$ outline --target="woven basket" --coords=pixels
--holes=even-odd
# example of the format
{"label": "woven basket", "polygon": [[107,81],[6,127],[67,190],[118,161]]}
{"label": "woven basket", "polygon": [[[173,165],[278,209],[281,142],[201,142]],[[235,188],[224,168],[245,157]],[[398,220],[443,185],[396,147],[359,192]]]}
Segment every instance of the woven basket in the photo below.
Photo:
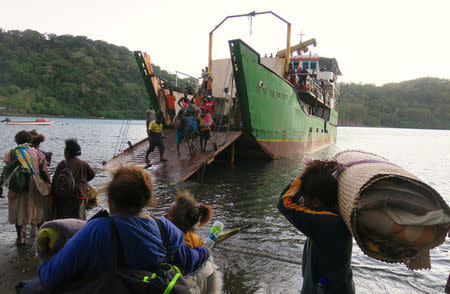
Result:
{"label": "woven basket", "polygon": [[[400,167],[377,155],[359,151],[344,151],[336,155],[334,159],[341,164],[342,168],[337,173],[339,188],[339,192],[338,201],[341,214],[349,229],[362,251],[368,256],[385,262],[394,263],[400,262],[405,264],[408,268],[413,269],[431,268],[429,250],[443,243],[450,227],[450,223],[439,224],[434,226],[435,234],[433,240],[427,244],[420,247],[411,248],[402,256],[394,256],[389,253],[382,250],[376,250],[367,244],[367,241],[370,236],[359,231],[358,220],[358,210],[361,198],[366,196],[363,192],[376,183],[387,180],[400,183],[421,191],[421,196],[432,206],[443,210],[445,214],[450,215],[450,211],[449,207],[440,195],[431,187]],[[383,240],[388,244],[392,240]],[[388,199],[386,207],[389,207]]]}

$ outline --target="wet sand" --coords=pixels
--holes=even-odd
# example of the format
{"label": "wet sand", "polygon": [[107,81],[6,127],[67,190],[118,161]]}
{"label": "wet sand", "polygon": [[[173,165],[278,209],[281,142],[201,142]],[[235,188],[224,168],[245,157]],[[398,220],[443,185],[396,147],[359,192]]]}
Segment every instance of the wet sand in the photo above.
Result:
{"label": "wet sand", "polygon": [[15,226],[3,223],[0,226],[0,240],[1,244],[0,249],[0,293],[4,294],[15,293],[15,285],[21,280],[26,280],[36,278],[40,261],[36,255],[36,252],[34,244],[31,240],[30,228],[27,228],[27,244],[19,247],[15,244],[16,239]]}

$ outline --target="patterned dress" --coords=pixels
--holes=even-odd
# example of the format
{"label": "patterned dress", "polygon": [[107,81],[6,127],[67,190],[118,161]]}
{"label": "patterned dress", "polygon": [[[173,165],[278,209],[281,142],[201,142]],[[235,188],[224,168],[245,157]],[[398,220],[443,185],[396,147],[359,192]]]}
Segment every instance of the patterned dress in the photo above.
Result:
{"label": "patterned dress", "polygon": [[[32,147],[25,150],[28,156],[32,169],[36,172],[31,176],[29,190],[21,193],[16,193],[10,190],[8,192],[8,208],[9,214],[8,219],[9,223],[18,225],[33,224],[41,224],[47,220],[48,216],[48,200],[47,196],[50,190],[50,184],[42,179],[40,174],[44,172],[47,176],[47,180],[49,177],[45,155],[40,151]],[[9,151],[4,154],[4,163],[10,163],[10,153]]]}

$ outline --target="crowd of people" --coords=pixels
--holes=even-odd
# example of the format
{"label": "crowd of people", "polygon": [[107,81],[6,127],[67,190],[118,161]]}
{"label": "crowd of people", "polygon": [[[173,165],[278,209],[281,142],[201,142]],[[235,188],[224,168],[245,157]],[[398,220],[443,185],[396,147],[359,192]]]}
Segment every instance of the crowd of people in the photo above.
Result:
{"label": "crowd of people", "polygon": [[[111,266],[112,234],[118,234],[118,253],[123,267],[139,270],[151,269],[162,263],[169,263],[179,268],[186,280],[202,271],[208,271],[207,276],[215,279],[200,278],[189,286],[200,288],[199,293],[220,293],[220,279],[217,275],[217,268],[209,261],[210,249],[203,246],[203,239],[195,233],[195,228],[207,225],[213,217],[213,208],[209,205],[196,202],[195,197],[187,191],[178,192],[164,217],[156,219],[146,214],[144,208],[156,204],[150,172],[140,167],[120,167],[112,174],[112,178],[107,187],[107,198],[109,213],[94,216],[75,233],[54,256],[42,263],[36,279],[19,283],[17,293],[45,293],[46,289],[61,289],[75,280],[91,278],[108,271]],[[1,184],[8,187],[9,222],[16,225],[17,233],[16,245],[21,246],[26,242],[23,232],[24,226],[29,224],[38,228],[46,221],[65,219],[86,219],[86,208],[93,189],[88,183],[95,177],[95,171],[88,163],[80,159],[81,147],[75,138],[65,140],[64,159],[59,162],[51,178],[47,168],[53,154],[38,149],[46,137],[34,131],[22,130],[15,135],[17,146],[5,153]],[[303,284],[301,293],[320,293],[326,286],[326,293],[355,293],[351,264],[352,238],[337,208],[337,181],[332,174],[337,168],[337,162],[313,160],[305,163],[306,169],[283,190],[278,201],[278,208],[283,216],[308,238],[304,246],[302,261]],[[190,147],[191,155],[195,152],[194,140],[200,136],[200,150],[205,150],[212,122],[210,107],[214,108],[209,99],[200,92],[189,100],[186,95],[177,101],[181,108],[172,120],[176,133],[177,151],[180,156],[179,146],[185,139]],[[163,128],[162,115],[158,114],[154,121],[148,121],[149,147],[146,154],[147,164],[149,153],[158,147],[161,161],[165,161],[162,133]]]}
{"label": "crowd of people", "polygon": [[[206,152],[207,143],[211,136],[211,128],[213,124],[213,118],[215,103],[211,97],[207,96],[204,88],[200,87],[197,93],[190,100],[185,92],[177,101],[171,88],[166,96],[167,114],[169,116],[171,124],[169,127],[175,128],[175,136],[178,159],[181,155],[181,146],[183,142],[186,142],[191,156],[196,154],[196,147],[198,141],[199,148],[202,153]],[[160,163],[165,161],[164,154],[165,146],[163,140],[162,132],[164,127],[164,122],[163,114],[160,112],[155,115],[155,120],[147,119],[147,130],[149,145],[145,157],[146,167],[151,166],[149,158],[150,153],[157,147],[160,155]],[[178,113],[176,113],[175,102],[179,107]],[[149,117],[149,113],[147,113],[147,118]]]}
{"label": "crowd of people", "polygon": [[45,139],[44,134],[38,134],[36,130],[28,131],[22,130],[15,135],[16,147],[6,152],[3,157],[4,165],[0,181],[0,195],[3,194],[3,187],[8,186],[8,221],[16,226],[17,236],[16,244],[20,246],[26,243],[25,237],[24,226],[29,225],[39,228],[46,221],[57,218],[74,218],[85,219],[85,208],[90,198],[96,197],[96,189],[88,186],[88,182],[94,178],[95,172],[86,162],[78,158],[81,153],[81,148],[75,139],[69,139],[65,141],[64,159],[58,165],[52,179],[47,169],[52,157],[52,152],[45,152],[39,149],[40,145]]}

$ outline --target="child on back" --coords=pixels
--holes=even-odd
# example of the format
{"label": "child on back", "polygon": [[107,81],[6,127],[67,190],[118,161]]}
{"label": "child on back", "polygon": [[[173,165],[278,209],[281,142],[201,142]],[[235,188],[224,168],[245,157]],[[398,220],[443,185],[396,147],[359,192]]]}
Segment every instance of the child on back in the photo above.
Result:
{"label": "child on back", "polygon": [[174,201],[169,208],[165,216],[168,219],[185,234],[185,243],[192,248],[202,246],[203,243],[200,238],[195,232],[195,226],[198,222],[199,228],[204,226],[213,218],[213,210],[211,206],[197,203],[192,194],[187,191],[178,191]]}
{"label": "child on back", "polygon": [[308,237],[303,249],[302,266],[303,283],[301,293],[318,293],[319,288],[325,289],[323,293],[350,294],[355,293],[351,267],[352,237],[337,208],[338,186],[337,180],[332,174],[338,167],[337,162],[315,160],[304,163],[307,165],[303,172],[287,186],[281,194],[278,203],[278,208],[290,223]]}

